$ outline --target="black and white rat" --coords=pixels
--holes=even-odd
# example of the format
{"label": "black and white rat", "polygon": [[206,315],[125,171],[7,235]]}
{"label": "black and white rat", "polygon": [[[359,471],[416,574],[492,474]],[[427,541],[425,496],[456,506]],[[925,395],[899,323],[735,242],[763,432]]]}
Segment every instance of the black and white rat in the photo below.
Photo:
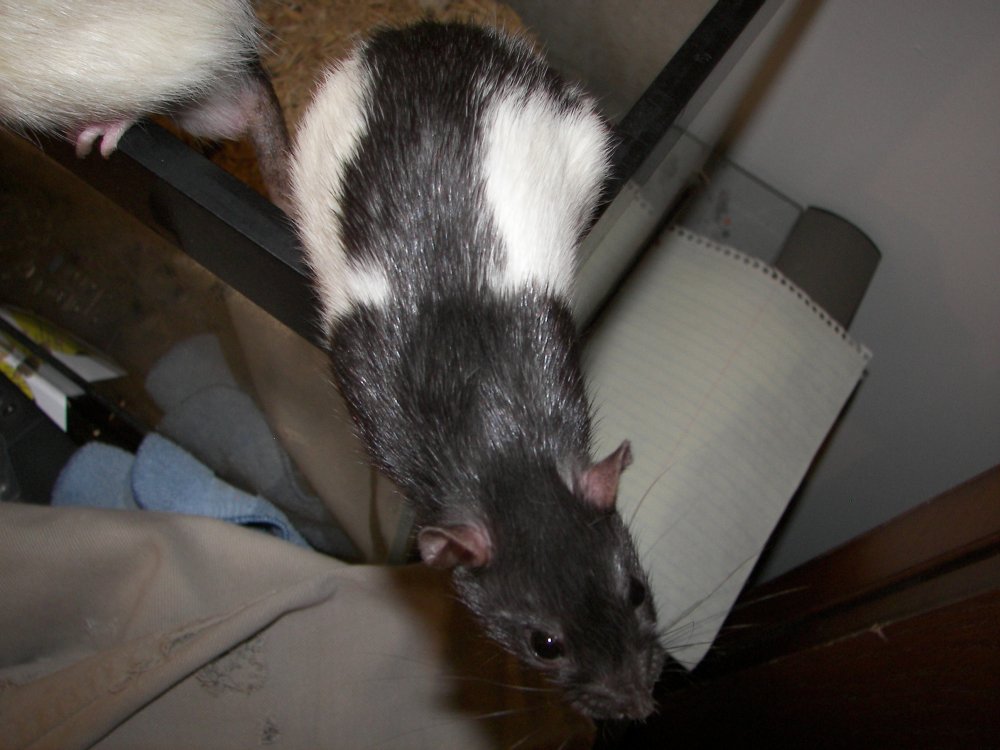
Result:
{"label": "black and white rat", "polygon": [[213,139],[237,139],[248,135],[256,149],[262,176],[273,199],[283,200],[287,192],[288,138],[281,112],[267,76],[259,65],[260,28],[249,0],[35,0],[0,0],[0,122],[15,130],[63,134],[75,142],[78,155],[85,156],[99,139],[101,154],[107,158],[115,149],[122,134],[142,115],[169,114],[191,135]]}
{"label": "black and white rat", "polygon": [[628,442],[601,461],[591,461],[591,418],[570,302],[577,245],[591,218],[608,168],[609,131],[590,98],[558,77],[525,41],[473,26],[426,23],[378,32],[328,72],[301,125],[292,158],[293,209],[320,300],[334,375],[374,463],[401,487],[415,514],[416,544],[425,563],[452,570],[455,589],[489,634],[514,654],[548,674],[578,710],[594,718],[642,718],[653,710],[652,688],[664,660],[646,574],[615,505],[619,474],[632,460]]}

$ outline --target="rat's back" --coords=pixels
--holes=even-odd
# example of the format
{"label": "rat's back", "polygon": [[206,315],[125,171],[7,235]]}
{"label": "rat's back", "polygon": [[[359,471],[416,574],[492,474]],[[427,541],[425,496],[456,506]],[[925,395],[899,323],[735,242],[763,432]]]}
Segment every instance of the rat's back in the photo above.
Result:
{"label": "rat's back", "polygon": [[571,291],[577,242],[594,208],[607,168],[607,130],[588,96],[558,79],[525,41],[472,26],[427,24],[379,33],[326,75],[298,135],[294,168],[295,193],[300,231],[320,289],[324,320],[330,328],[358,306],[379,307],[391,299],[456,293],[515,294],[529,287],[567,300]]}
{"label": "rat's back", "polygon": [[337,379],[375,462],[406,490],[412,502],[434,505],[463,476],[479,472],[500,453],[512,450],[511,463],[539,453],[560,466],[583,465],[589,460],[589,414],[575,352],[575,332],[569,311],[576,247],[596,204],[607,166],[607,130],[589,97],[557,77],[526,42],[474,26],[427,24],[379,33],[328,73],[300,129],[292,165],[297,222],[317,286]]}

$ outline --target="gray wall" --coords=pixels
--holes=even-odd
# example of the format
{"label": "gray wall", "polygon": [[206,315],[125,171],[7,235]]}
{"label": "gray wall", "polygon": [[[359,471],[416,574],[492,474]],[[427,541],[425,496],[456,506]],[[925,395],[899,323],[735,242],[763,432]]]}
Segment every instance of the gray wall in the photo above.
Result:
{"label": "gray wall", "polygon": [[714,5],[715,0],[575,0],[506,0],[540,41],[549,62],[565,76],[584,82],[589,93],[598,97],[605,114],[615,120],[620,120],[658,74],[665,63],[682,44]]}
{"label": "gray wall", "polygon": [[851,330],[875,355],[867,377],[786,524],[763,571],[773,576],[874,526],[1000,461],[1000,3],[990,0],[943,3],[936,0],[838,0],[790,2],[784,4],[725,87],[695,121],[691,131],[710,142],[721,136],[733,161],[802,204],[828,208],[860,226],[882,250],[884,259]]}

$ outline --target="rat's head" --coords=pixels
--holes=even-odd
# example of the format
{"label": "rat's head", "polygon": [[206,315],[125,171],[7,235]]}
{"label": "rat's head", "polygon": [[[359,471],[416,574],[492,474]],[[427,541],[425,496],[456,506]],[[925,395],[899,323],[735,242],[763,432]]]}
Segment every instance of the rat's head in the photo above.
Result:
{"label": "rat's head", "polygon": [[[566,474],[541,470],[497,482],[487,518],[464,519],[460,522],[422,528],[417,539],[424,562],[439,567],[453,568],[457,592],[482,623],[489,635],[521,660],[545,673],[565,694],[576,709],[593,718],[643,718],[653,711],[652,689],[665,659],[657,636],[656,615],[649,586],[628,531],[614,506],[620,472],[632,460],[627,442],[603,461]],[[512,493],[523,493],[514,501]]]}

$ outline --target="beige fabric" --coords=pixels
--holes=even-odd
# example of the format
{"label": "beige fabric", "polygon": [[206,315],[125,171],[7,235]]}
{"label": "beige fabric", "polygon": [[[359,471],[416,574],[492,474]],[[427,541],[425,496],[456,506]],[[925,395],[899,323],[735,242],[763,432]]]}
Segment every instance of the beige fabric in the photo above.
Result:
{"label": "beige fabric", "polygon": [[557,696],[487,641],[450,594],[445,577],[423,567],[350,566],[253,531],[212,520],[166,514],[0,504],[0,748],[245,748],[263,746],[290,748],[397,748],[588,747],[591,727],[564,709]]}
{"label": "beige fabric", "polygon": [[404,561],[411,522],[400,495],[389,481],[377,475],[369,465],[364,447],[354,434],[345,402],[332,383],[327,354],[313,346],[242,296],[230,290],[225,298],[241,344],[245,364],[251,376],[258,400],[274,432],[337,522],[362,554],[364,561],[373,563]]}

